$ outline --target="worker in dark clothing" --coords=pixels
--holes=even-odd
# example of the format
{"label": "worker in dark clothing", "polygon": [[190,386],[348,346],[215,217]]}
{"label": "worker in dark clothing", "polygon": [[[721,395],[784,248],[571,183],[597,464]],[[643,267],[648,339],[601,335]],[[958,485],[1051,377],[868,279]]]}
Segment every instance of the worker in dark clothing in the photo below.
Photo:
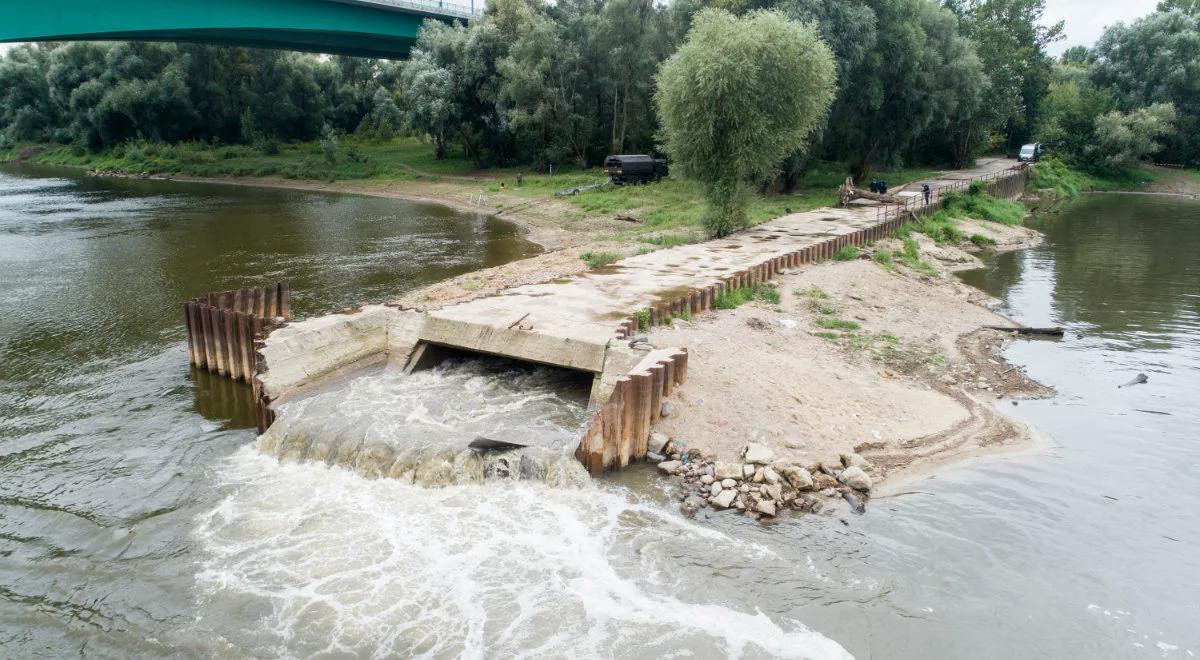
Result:
{"label": "worker in dark clothing", "polygon": [[922,190],[924,199],[924,203],[928,206],[931,202],[932,196],[932,190],[928,183],[922,183]]}
{"label": "worker in dark clothing", "polygon": [[879,185],[880,189],[879,192],[883,194],[887,194],[888,190],[888,185],[885,179],[881,179]]}
{"label": "worker in dark clothing", "polygon": [[879,184],[877,179],[872,179],[870,185],[870,191],[873,193],[879,193]]}

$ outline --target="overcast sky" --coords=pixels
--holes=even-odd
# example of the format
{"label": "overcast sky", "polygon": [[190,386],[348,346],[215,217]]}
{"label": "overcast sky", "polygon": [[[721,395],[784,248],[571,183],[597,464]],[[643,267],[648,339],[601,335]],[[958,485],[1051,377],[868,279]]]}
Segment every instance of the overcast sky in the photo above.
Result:
{"label": "overcast sky", "polygon": [[1092,46],[1106,26],[1122,21],[1128,23],[1155,10],[1158,0],[1046,0],[1045,23],[1051,24],[1064,19],[1066,38],[1050,46],[1051,53],[1057,55],[1067,48],[1074,45]]}
{"label": "overcast sky", "polygon": [[[1101,34],[1105,26],[1121,21],[1128,22],[1152,12],[1157,4],[1157,0],[1046,0],[1045,22],[1050,25],[1060,20],[1066,20],[1066,38],[1051,46],[1051,53],[1057,55],[1068,47],[1075,45],[1091,46]],[[6,50],[11,44],[0,44],[0,52]]]}

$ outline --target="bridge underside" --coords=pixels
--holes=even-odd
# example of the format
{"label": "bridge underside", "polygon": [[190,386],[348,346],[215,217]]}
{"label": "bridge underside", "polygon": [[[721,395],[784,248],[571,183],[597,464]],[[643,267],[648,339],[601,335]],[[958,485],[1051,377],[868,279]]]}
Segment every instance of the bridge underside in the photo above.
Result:
{"label": "bridge underside", "polygon": [[0,42],[57,41],[171,41],[267,48],[397,59],[407,56],[423,20],[432,16],[419,11],[328,0],[257,0],[253,3],[236,0],[126,0],[119,2],[72,0],[52,0],[34,5],[23,0],[0,0]]}

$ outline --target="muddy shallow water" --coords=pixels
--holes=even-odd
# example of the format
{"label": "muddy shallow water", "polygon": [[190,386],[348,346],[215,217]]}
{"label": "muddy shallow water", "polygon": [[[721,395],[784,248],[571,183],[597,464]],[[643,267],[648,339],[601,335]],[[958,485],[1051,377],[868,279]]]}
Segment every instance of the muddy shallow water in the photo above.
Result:
{"label": "muddy shallow water", "polygon": [[[316,312],[401,288],[533,250],[502,226],[392,201],[134,182],[98,182],[0,174],[0,497],[0,646],[18,656],[382,657],[421,654],[437,657],[602,657],[1183,658],[1199,652],[1200,588],[1200,446],[1196,442],[1200,363],[1200,205],[1161,198],[1089,198],[1044,221],[1045,244],[996,259],[966,279],[1004,298],[1007,312],[1024,323],[1066,325],[1067,340],[1016,342],[1008,356],[1060,391],[1059,398],[1004,408],[1036,426],[1044,441],[1034,452],[982,459],[906,485],[845,522],[819,516],[762,525],[730,512],[695,521],[680,517],[663,483],[647,468],[563,489],[522,481],[428,488],[311,461],[284,462],[257,450],[252,432],[231,421],[239,394],[219,381],[189,377],[175,308],[192,293],[241,285],[248,279],[291,277],[301,311]],[[433,386],[427,406],[402,382],[383,383],[409,398],[376,417],[391,425],[415,411],[440,424],[448,410],[472,434],[478,418],[462,411],[500,404],[509,434],[527,393],[554,380],[534,375],[526,387],[462,397]],[[249,222],[296,232],[292,250],[277,255],[262,242],[206,244],[195,229],[217,215],[231,236]],[[577,421],[567,414],[544,431],[558,435]],[[1148,384],[1117,390],[1138,371],[1150,375]],[[527,412],[544,422],[548,391]],[[457,228],[436,238],[425,234],[443,223]],[[242,265],[228,276],[220,265],[228,259]],[[136,322],[149,309],[156,323]],[[470,381],[477,373],[442,374]]]}

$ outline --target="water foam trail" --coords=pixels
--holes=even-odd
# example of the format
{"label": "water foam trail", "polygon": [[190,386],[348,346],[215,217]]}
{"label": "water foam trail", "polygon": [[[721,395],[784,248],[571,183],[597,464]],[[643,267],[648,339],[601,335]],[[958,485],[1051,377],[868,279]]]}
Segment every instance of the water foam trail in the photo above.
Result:
{"label": "water foam trail", "polygon": [[[828,658],[850,657],[837,643],[794,622],[777,622],[761,612],[740,611],[715,602],[687,602],[677,595],[688,588],[670,554],[642,552],[649,546],[676,542],[703,543],[724,554],[755,560],[745,544],[634,497],[626,489],[602,485],[563,489],[527,482],[425,488],[396,479],[365,479],[350,470],[313,463],[281,463],[246,446],[219,470],[224,494],[219,506],[200,518],[196,536],[203,559],[197,582],[200,610],[197,626],[221,634],[238,654],[301,657],[324,653],[362,657],[424,656],[433,657],[661,657],[667,655]],[[701,588],[704,599],[721,596]]]}
{"label": "water foam trail", "polygon": [[[285,462],[312,462],[345,467],[369,478],[389,477],[429,486],[480,482],[487,477],[543,480],[559,486],[586,482],[587,476],[572,455],[586,414],[586,388],[561,371],[483,359],[457,361],[410,375],[392,367],[380,373],[361,375],[337,387],[282,405],[274,424],[257,442],[258,449]],[[528,445],[527,449],[479,454],[466,448],[478,436]]]}

